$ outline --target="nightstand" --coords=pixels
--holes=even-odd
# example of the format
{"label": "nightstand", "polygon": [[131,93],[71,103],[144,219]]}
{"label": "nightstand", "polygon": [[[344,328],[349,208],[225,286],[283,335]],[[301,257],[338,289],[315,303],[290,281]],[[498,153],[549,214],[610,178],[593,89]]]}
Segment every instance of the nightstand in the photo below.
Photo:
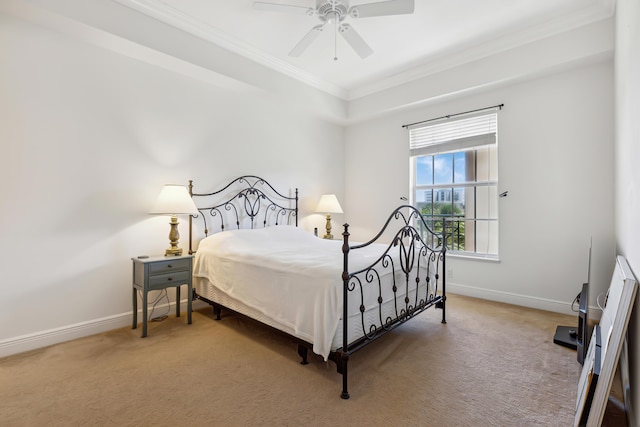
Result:
{"label": "nightstand", "polygon": [[187,308],[188,324],[192,324],[192,267],[193,255],[185,256],[154,256],[146,258],[132,258],[133,264],[133,322],[132,329],[137,329],[137,291],[142,291],[143,317],[142,322],[143,326],[142,337],[147,337],[148,307],[148,292],[154,290],[160,290],[172,287],[176,287],[176,316],[180,317],[180,287],[186,284],[188,288]]}

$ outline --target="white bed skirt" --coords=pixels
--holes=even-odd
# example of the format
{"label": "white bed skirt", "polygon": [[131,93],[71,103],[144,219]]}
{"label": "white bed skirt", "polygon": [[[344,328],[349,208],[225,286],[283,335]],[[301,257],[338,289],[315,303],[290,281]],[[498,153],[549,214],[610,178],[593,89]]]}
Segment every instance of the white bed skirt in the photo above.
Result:
{"label": "white bed skirt", "polygon": [[[251,318],[302,340],[309,342],[307,338],[299,334],[292,328],[287,325],[282,324],[258,310],[245,304],[222,291],[213,284],[207,278],[193,277],[194,281],[193,285],[198,295],[208,300],[219,304],[227,308]],[[362,318],[359,312],[350,316],[347,323],[349,344],[363,337],[363,333]],[[376,304],[365,311],[364,320],[365,325],[369,325],[373,324],[380,325],[380,313]],[[331,346],[331,352],[343,347],[343,323],[341,317],[339,326],[333,338]],[[397,317],[393,301],[392,299],[382,304],[383,321],[387,316],[395,318]],[[427,283],[423,283],[419,288],[420,295],[425,295]],[[410,291],[410,298],[412,302],[416,294]],[[403,300],[405,295],[399,295],[397,300]],[[398,305],[404,307],[404,302]]]}

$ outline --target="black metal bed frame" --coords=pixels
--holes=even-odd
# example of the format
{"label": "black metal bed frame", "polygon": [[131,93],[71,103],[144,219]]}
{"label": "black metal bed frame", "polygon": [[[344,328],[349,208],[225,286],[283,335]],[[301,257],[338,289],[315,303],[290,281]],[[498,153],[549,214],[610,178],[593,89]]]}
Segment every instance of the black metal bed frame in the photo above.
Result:
{"label": "black metal bed frame", "polygon": [[[255,175],[245,175],[235,179],[219,190],[208,193],[193,193],[193,180],[189,180],[189,192],[192,198],[196,197],[209,198],[217,203],[216,195],[227,199],[223,202],[203,207],[198,207],[203,222],[205,238],[209,233],[209,225],[213,218],[218,217],[220,222],[220,232],[225,230],[225,216],[223,211],[228,211],[236,226],[240,230],[243,219],[249,220],[251,229],[256,228],[256,218],[262,218],[262,226],[273,225],[279,225],[279,218],[285,219],[290,226],[293,218],[294,225],[298,226],[298,189],[296,188],[294,197],[284,196],[265,180]],[[199,216],[189,216],[189,253],[193,255],[193,219]],[[294,202],[294,208],[281,205],[285,202]],[[210,216],[211,220],[206,217],[205,212]]]}
{"label": "black metal bed frame", "polygon": [[[442,309],[442,323],[446,323],[445,303],[446,299],[446,235],[435,233],[428,227],[419,211],[413,206],[403,205],[394,210],[376,236],[366,243],[349,245],[349,224],[344,224],[342,252],[343,256],[343,302],[342,325],[343,340],[342,347],[330,353],[329,359],[335,362],[343,380],[341,397],[348,400],[348,362],[351,355],[432,306]],[[193,220],[201,215],[206,237],[210,231],[209,226],[216,217],[220,223],[220,231],[225,231],[225,217],[230,216],[238,229],[248,222],[251,229],[257,227],[256,218],[260,219],[262,227],[281,224],[298,225],[298,188],[293,197],[282,195],[265,180],[254,175],[246,175],[235,179],[221,189],[210,193],[193,193],[193,181],[189,181],[189,192],[193,198],[222,197],[225,201],[199,207],[199,214],[189,218],[189,253],[193,255]],[[383,254],[373,264],[355,271],[350,271],[349,262],[351,253],[376,243],[388,232],[395,233]],[[360,317],[362,328],[362,337],[350,342],[348,336],[348,302],[351,298],[359,298]],[[391,301],[385,301],[382,279],[386,272],[392,275],[393,315],[383,316],[383,306]],[[365,313],[369,307],[365,307],[365,293],[377,292],[376,323],[367,323]],[[302,359],[302,364],[307,364],[308,350],[313,344],[286,333],[298,344],[298,353]],[[216,320],[220,320],[222,309],[234,311],[199,295],[194,291],[193,297],[203,300],[212,306]],[[424,294],[420,295],[418,290],[423,281],[426,285]],[[429,246],[427,242],[439,242],[436,247]],[[267,325],[273,330],[284,333],[276,328]],[[391,228],[394,224],[399,224],[399,228]],[[414,293],[413,301],[408,297]],[[422,236],[427,229],[428,236]],[[436,280],[432,287],[430,281]],[[434,272],[432,279],[429,272]]]}

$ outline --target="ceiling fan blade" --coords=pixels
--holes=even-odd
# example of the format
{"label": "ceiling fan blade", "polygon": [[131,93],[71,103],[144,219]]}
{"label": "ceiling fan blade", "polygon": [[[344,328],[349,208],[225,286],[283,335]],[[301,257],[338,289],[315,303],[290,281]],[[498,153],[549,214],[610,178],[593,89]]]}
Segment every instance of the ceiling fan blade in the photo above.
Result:
{"label": "ceiling fan blade", "polygon": [[373,51],[368,45],[354,29],[348,24],[344,24],[340,26],[339,32],[350,45],[359,56],[364,59],[373,53]]}
{"label": "ceiling fan blade", "polygon": [[315,14],[315,10],[308,7],[299,6],[295,5],[282,4],[266,2],[258,1],[254,1],[253,4],[254,9],[261,10],[279,12],[291,13],[298,14],[311,15]]}
{"label": "ceiling fan blade", "polygon": [[349,13],[353,18],[358,18],[405,14],[412,14],[415,8],[415,4],[414,0],[389,0],[380,2],[357,5],[350,8]]}
{"label": "ceiling fan blade", "polygon": [[324,24],[319,24],[311,29],[290,52],[288,56],[295,57],[299,57],[318,36],[323,30]]}

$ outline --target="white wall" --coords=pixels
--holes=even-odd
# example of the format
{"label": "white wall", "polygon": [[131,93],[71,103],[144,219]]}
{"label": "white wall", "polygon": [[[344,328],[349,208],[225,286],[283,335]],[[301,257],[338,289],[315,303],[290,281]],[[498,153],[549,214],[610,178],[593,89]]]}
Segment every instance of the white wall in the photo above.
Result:
{"label": "white wall", "polygon": [[[190,73],[182,63],[178,72],[147,59],[137,60],[114,49],[107,49],[95,40],[57,30],[57,21],[6,13],[0,8],[0,138],[2,149],[0,160],[1,199],[0,224],[3,296],[0,300],[0,356],[131,323],[131,256],[162,253],[168,245],[168,219],[146,214],[164,183],[186,183],[194,178],[197,190],[206,190],[202,184],[216,185],[243,173],[262,175],[281,189],[301,188],[301,223],[307,230],[324,225],[322,216],[312,213],[322,192],[335,192],[342,198],[344,177],[343,128],[303,109],[294,109],[285,100],[202,68]],[[159,52],[137,46],[149,58]],[[186,219],[181,226],[182,241],[186,243]],[[315,101],[313,94],[305,94],[311,104]]]}
{"label": "white wall", "polygon": [[[463,97],[495,87],[526,80],[550,73],[605,59],[612,57],[614,42],[614,19],[605,19],[557,33],[539,33],[537,37],[527,43],[508,48],[504,47],[488,55],[483,46],[477,46],[466,51],[453,54],[451,59],[443,62],[434,61],[433,70],[421,72],[410,70],[416,74],[415,79],[353,100],[348,104],[348,116],[351,121],[362,120],[408,108],[442,102],[454,96]],[[513,41],[507,37],[503,41],[508,44]]]}
{"label": "white wall", "polygon": [[[640,278],[640,102],[640,3],[635,0],[618,0],[616,12],[616,51],[615,70],[616,148],[615,163],[616,217],[616,237],[619,254],[625,256],[636,278]],[[639,296],[637,296],[630,323],[629,334],[631,390],[634,413],[632,421],[634,426],[640,425],[640,342],[639,335],[640,331]]]}
{"label": "white wall", "polygon": [[499,210],[500,230],[500,262],[482,261],[449,257],[448,263],[450,291],[545,309],[571,313],[570,305],[586,278],[589,241],[593,235],[592,306],[596,296],[608,286],[615,257],[613,195],[613,67],[610,58],[518,83],[473,95],[387,115],[349,127],[347,131],[346,164],[346,209],[355,239],[363,239],[381,224],[402,195],[409,195],[408,133],[401,125],[502,103],[506,105],[499,115],[499,192],[509,191],[509,196],[500,200]]}
{"label": "white wall", "polygon": [[0,307],[0,356],[130,323],[130,256],[162,252],[167,244],[167,219],[151,217],[146,213],[163,183],[218,183],[244,173],[263,175],[284,188],[300,187],[303,228],[324,227],[323,217],[312,213],[320,193],[337,193],[346,214],[334,216],[334,235],[344,220],[351,222],[354,239],[368,238],[408,193],[408,153],[404,123],[505,102],[500,124],[501,190],[509,190],[509,197],[501,200],[501,259],[499,263],[451,259],[452,291],[565,312],[586,275],[586,254],[590,235],[594,237],[594,282],[608,282],[613,254],[613,112],[610,19],[450,70],[421,78],[407,85],[346,103],[117,4],[96,0],[6,0],[0,4],[0,138],[4,154],[0,159],[0,177],[3,181],[0,233],[8,243],[0,250],[5,282]]}

